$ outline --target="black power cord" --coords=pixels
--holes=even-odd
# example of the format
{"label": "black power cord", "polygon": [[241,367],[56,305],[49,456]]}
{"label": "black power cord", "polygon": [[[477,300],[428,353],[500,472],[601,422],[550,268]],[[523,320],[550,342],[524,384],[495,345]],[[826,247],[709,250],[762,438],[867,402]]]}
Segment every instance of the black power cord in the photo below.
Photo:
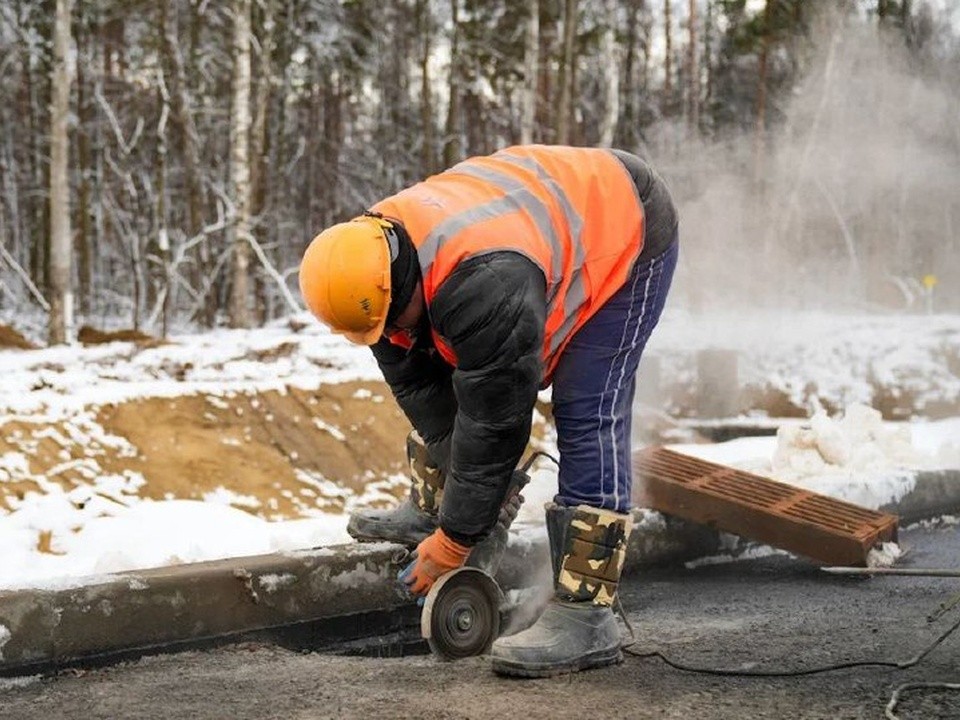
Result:
{"label": "black power cord", "polygon": [[[617,595],[616,600],[617,609],[629,632],[631,641],[622,647],[623,652],[631,656],[643,659],[656,658],[673,668],[681,671],[713,676],[759,678],[779,678],[808,676],[853,668],[872,667],[889,668],[893,670],[903,670],[917,665],[931,652],[955,632],[960,626],[960,617],[944,631],[912,658],[902,661],[878,660],[851,661],[797,670],[740,670],[721,668],[700,667],[679,662],[671,659],[660,651],[643,652],[633,649],[637,642],[634,630]],[[903,692],[915,689],[929,689],[960,690],[960,683],[932,682],[914,682],[901,685],[895,689],[885,708],[885,717],[889,720],[900,720],[895,711]]]}
{"label": "black power cord", "polygon": [[532,453],[523,464],[520,468],[522,472],[527,473],[538,458],[542,457],[551,461],[559,468],[559,459],[547,452],[538,450]]}
{"label": "black power cord", "polygon": [[[636,641],[630,643],[622,648],[625,653],[638,658],[658,658],[669,666],[681,671],[718,676],[753,677],[801,677],[859,667],[883,667],[900,670],[912,667],[920,663],[922,659],[949,637],[960,625],[960,617],[952,625],[916,655],[907,661],[877,660],[852,661],[796,670],[745,670],[699,667],[679,662],[671,659],[659,651],[641,652],[632,648]],[[633,630],[628,623],[628,627],[633,637]]]}

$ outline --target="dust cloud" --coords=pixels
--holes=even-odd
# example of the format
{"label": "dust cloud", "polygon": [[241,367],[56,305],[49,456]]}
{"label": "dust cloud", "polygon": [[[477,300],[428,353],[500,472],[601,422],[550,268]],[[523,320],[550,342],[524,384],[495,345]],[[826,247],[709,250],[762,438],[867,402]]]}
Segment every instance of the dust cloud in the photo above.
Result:
{"label": "dust cloud", "polygon": [[711,142],[673,140],[673,150],[652,153],[673,188],[681,214],[682,255],[672,299],[695,312],[738,309],[927,310],[924,276],[936,275],[933,310],[960,310],[960,73],[954,30],[929,26],[924,50],[910,54],[900,35],[878,30],[873,21],[827,11],[817,18],[810,36],[821,38],[812,52],[806,53],[802,77],[793,91],[769,98],[778,119],[761,139],[755,132]]}

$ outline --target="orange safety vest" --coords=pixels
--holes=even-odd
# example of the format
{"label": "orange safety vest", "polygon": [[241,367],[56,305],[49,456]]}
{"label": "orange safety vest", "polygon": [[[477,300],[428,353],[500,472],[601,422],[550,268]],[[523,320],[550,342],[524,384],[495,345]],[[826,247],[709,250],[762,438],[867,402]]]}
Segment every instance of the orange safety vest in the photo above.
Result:
{"label": "orange safety vest", "polygon": [[[372,210],[402,221],[418,251],[425,302],[429,308],[439,288],[464,259],[491,252],[516,251],[531,260],[544,272],[548,304],[543,351],[545,374],[542,385],[547,386],[563,350],[572,337],[625,282],[642,248],[644,233],[644,211],[629,172],[611,152],[600,149],[547,146],[515,146],[486,157],[474,157],[378,203]],[[434,343],[443,357],[455,367],[458,359],[449,344],[434,331]]]}

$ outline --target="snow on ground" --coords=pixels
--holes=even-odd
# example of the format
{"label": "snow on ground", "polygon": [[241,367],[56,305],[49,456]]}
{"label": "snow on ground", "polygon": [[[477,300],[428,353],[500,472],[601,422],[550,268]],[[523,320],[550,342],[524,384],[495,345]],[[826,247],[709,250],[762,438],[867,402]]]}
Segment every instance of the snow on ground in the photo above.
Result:
{"label": "snow on ground", "polygon": [[45,412],[56,419],[84,408],[144,397],[169,397],[199,393],[211,395],[283,389],[287,385],[309,389],[321,383],[337,383],[352,380],[376,380],[383,379],[368,349],[347,343],[307,315],[299,315],[253,330],[214,330],[199,335],[171,336],[167,344],[143,348],[124,341],[86,347],[60,346],[31,351],[0,351],[0,376],[4,377],[0,400],[0,421],[16,415]]}
{"label": "snow on ground", "polygon": [[[378,480],[357,493],[324,478],[297,470],[303,483],[342,503],[344,512],[326,512],[319,506],[309,517],[271,522],[242,511],[252,499],[228,487],[210,487],[200,500],[143,501],[136,492],[146,480],[137,472],[105,474],[97,463],[97,447],[136,456],[138,449],[107,433],[95,422],[97,406],[139,398],[205,394],[211,403],[234,394],[381,378],[368,350],[350,345],[304,315],[251,331],[221,331],[171,338],[170,344],[144,348],[127,343],[0,353],[0,424],[17,420],[62,422],[64,441],[90,445],[89,457],[63,460],[89,481],[72,488],[34,476],[40,491],[27,493],[9,512],[0,508],[0,588],[46,584],[53,579],[345,542],[347,514],[351,509],[389,500],[406,481],[401,475]],[[780,389],[799,407],[843,406],[874,401],[879,382],[888,394],[908,394],[920,418],[906,425],[883,424],[869,409],[853,407],[843,420],[817,415],[809,423],[787,422],[778,437],[747,438],[717,445],[682,445],[677,449],[873,507],[900,496],[911,487],[911,470],[934,467],[960,467],[960,419],[931,422],[922,418],[924,408],[960,401],[960,317],[837,317],[811,314],[774,318],[708,318],[668,312],[649,349],[661,357],[664,381],[693,385],[694,352],[705,347],[725,347],[741,351],[741,380]],[[556,469],[549,461],[539,460],[516,525],[521,533],[542,533],[543,504],[556,493]],[[22,452],[0,454],[0,484],[20,480],[29,469]],[[357,397],[383,402],[368,390],[357,390]],[[547,437],[542,449],[555,450],[554,438]],[[321,429],[335,437],[341,430],[331,425]]]}
{"label": "snow on ground", "polygon": [[[314,512],[314,517],[270,522],[227,504],[228,490],[212,500],[142,500],[118,487],[110,498],[106,486],[84,487],[65,494],[57,485],[44,495],[34,494],[16,510],[0,519],[0,547],[4,550],[0,567],[0,588],[47,586],[49,579],[95,575],[191,562],[309,548],[352,541],[345,531],[349,511],[394,496],[384,493],[386,487],[409,482],[403,475],[369,485],[364,493],[348,497],[343,513]],[[55,541],[41,552],[37,547],[37,532],[42,529]],[[82,491],[86,502],[77,503],[77,492]]]}
{"label": "snow on ground", "polygon": [[662,385],[690,385],[696,380],[696,352],[707,347],[738,351],[740,380],[744,385],[781,391],[794,406],[813,413],[822,403],[838,410],[855,403],[871,405],[880,400],[903,411],[905,417],[955,413],[960,399],[960,315],[844,315],[815,312],[716,314],[692,314],[685,310],[668,308],[649,342],[647,352],[661,358]]}

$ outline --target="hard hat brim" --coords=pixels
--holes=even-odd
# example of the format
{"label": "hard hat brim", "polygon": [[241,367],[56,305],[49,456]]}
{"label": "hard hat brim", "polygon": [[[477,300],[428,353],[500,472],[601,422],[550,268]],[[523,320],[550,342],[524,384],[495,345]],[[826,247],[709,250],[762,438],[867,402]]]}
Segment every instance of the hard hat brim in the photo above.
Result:
{"label": "hard hat brim", "polygon": [[381,338],[386,325],[386,317],[384,316],[378,323],[376,327],[364,332],[344,332],[340,333],[349,341],[354,344],[369,346],[376,344]]}

